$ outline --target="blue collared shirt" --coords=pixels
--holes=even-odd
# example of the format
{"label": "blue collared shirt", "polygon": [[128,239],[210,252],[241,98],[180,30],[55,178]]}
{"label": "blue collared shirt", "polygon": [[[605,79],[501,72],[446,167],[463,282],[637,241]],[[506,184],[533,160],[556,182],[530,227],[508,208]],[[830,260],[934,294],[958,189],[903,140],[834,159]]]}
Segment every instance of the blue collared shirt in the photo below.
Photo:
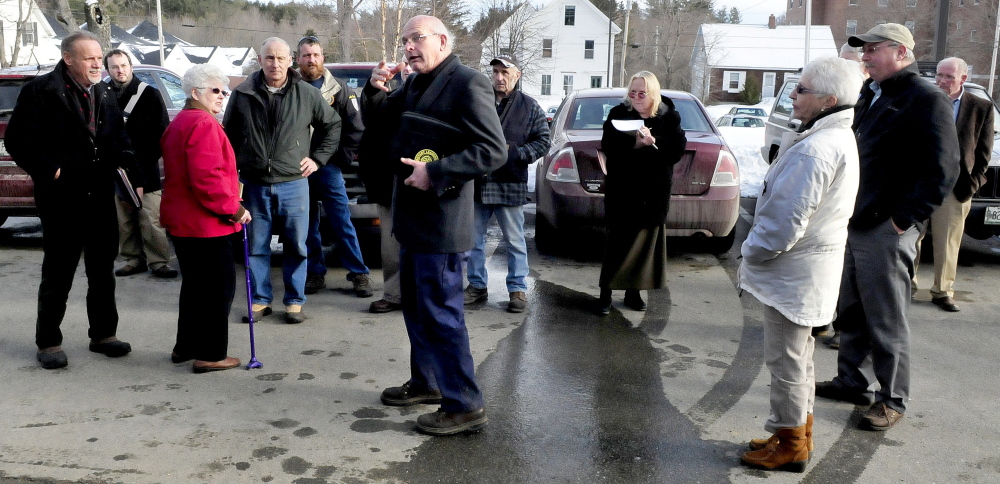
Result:
{"label": "blue collared shirt", "polygon": [[881,94],[881,89],[878,82],[873,80],[868,87],[875,93],[869,105],[869,108],[878,100]]}
{"label": "blue collared shirt", "polygon": [[957,99],[951,100],[953,107],[953,116],[955,121],[957,122],[957,118],[959,110],[960,101],[964,95],[964,86],[962,86],[961,91]]}

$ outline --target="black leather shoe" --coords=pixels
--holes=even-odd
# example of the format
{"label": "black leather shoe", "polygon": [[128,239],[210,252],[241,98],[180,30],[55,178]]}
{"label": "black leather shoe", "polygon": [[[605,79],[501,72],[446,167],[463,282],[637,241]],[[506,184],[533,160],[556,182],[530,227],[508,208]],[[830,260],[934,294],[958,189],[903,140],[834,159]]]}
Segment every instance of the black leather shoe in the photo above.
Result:
{"label": "black leather shoe", "polygon": [[432,413],[419,416],[417,420],[417,430],[423,433],[436,436],[452,435],[467,432],[476,432],[482,430],[486,426],[488,419],[483,408],[468,412],[458,413],[445,412],[442,409]]}
{"label": "black leather shoe", "polygon": [[932,298],[931,301],[934,304],[940,307],[942,310],[950,312],[957,312],[961,310],[957,305],[952,297],[947,297]]}
{"label": "black leather shoe", "polygon": [[382,403],[389,406],[409,406],[419,404],[437,404],[441,402],[441,395],[439,391],[425,390],[419,391],[412,386],[410,381],[409,381],[398,387],[390,387],[383,390],[380,398]]}
{"label": "black leather shoe", "polygon": [[173,269],[165,265],[152,270],[153,275],[158,278],[176,278],[178,275],[178,271]]}
{"label": "black leather shoe", "polygon": [[612,305],[611,291],[608,289],[601,289],[601,294],[600,294],[596,310],[599,315],[609,315]]}
{"label": "black leather shoe", "polygon": [[119,277],[124,277],[136,274],[145,273],[148,269],[145,263],[141,264],[128,264],[119,269],[115,271],[115,275]]}
{"label": "black leather shoe", "polygon": [[68,364],[68,358],[64,351],[49,352],[37,351],[37,359],[44,369],[56,369],[66,367]]}
{"label": "black leather shoe", "polygon": [[384,299],[380,299],[371,303],[369,308],[369,312],[378,314],[382,313],[386,313],[401,309],[401,305],[389,301]]}
{"label": "black leather shoe", "polygon": [[863,391],[844,388],[832,381],[816,382],[815,395],[823,398],[851,403],[857,405],[871,405],[872,399]]}
{"label": "black leather shoe", "polygon": [[626,292],[624,300],[624,304],[628,307],[636,311],[645,311],[647,308],[646,303],[642,299],[640,294],[638,290],[626,290]]}
{"label": "black leather shoe", "polygon": [[103,354],[109,357],[121,357],[126,355],[131,351],[131,347],[128,343],[117,340],[100,343],[99,342],[91,341],[89,348],[90,351]]}

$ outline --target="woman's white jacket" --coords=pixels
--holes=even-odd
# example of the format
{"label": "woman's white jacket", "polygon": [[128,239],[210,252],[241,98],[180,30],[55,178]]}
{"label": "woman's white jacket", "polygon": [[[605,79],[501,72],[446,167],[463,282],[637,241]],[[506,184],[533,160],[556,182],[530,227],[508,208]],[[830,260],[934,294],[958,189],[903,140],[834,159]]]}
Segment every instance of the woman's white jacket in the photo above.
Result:
{"label": "woman's white jacket", "polygon": [[834,319],[843,268],[848,222],[853,212],[859,180],[859,165],[856,141],[851,128],[854,109],[844,109],[818,119],[812,127],[801,133],[785,133],[777,161],[771,165],[765,177],[762,192],[757,200],[753,226],[741,249],[742,261],[739,273],[739,286],[752,294],[765,304],[774,308],[794,323],[805,326],[823,326]]}

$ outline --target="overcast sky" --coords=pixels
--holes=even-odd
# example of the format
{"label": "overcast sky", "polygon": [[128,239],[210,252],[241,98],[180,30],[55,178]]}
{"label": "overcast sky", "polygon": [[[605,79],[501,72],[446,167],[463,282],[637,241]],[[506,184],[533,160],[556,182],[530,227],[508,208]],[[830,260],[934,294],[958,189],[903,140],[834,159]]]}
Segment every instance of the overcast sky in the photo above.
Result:
{"label": "overcast sky", "polygon": [[770,14],[777,16],[785,12],[787,0],[715,0],[716,8],[723,5],[728,9],[735,7],[740,11],[743,24],[766,24]]}

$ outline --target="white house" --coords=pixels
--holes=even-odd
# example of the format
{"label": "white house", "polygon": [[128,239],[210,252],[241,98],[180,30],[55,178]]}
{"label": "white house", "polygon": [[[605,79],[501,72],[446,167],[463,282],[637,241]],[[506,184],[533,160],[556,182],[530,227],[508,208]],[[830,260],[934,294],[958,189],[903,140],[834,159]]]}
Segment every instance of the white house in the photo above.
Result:
{"label": "white house", "polygon": [[20,46],[16,61],[17,65],[29,65],[51,64],[57,62],[61,57],[59,45],[60,40],[34,0],[0,0],[0,33],[3,37],[5,59],[9,62],[12,60],[17,30],[17,21],[25,21],[21,39],[17,42]]}
{"label": "white house", "polygon": [[[772,19],[771,25],[716,24],[702,24],[699,29],[692,54],[692,65],[691,92],[705,103],[738,101],[748,78],[753,78],[760,87],[762,98],[774,97],[776,88],[783,83],[784,77],[802,68],[805,63],[805,25],[775,26]],[[830,27],[813,25],[810,31],[810,60],[823,56],[836,56],[839,52]]]}
{"label": "white house", "polygon": [[[609,55],[609,25],[612,40],[622,30],[588,0],[551,0],[543,8],[536,8],[526,4],[508,18],[494,34],[483,43],[482,68],[488,71],[490,60],[497,54],[509,54],[522,65],[522,91],[538,100],[542,107],[559,104],[564,96],[572,90],[595,87],[607,87],[613,70]],[[510,43],[511,35],[522,40]],[[512,53],[509,46],[515,46]]]}

